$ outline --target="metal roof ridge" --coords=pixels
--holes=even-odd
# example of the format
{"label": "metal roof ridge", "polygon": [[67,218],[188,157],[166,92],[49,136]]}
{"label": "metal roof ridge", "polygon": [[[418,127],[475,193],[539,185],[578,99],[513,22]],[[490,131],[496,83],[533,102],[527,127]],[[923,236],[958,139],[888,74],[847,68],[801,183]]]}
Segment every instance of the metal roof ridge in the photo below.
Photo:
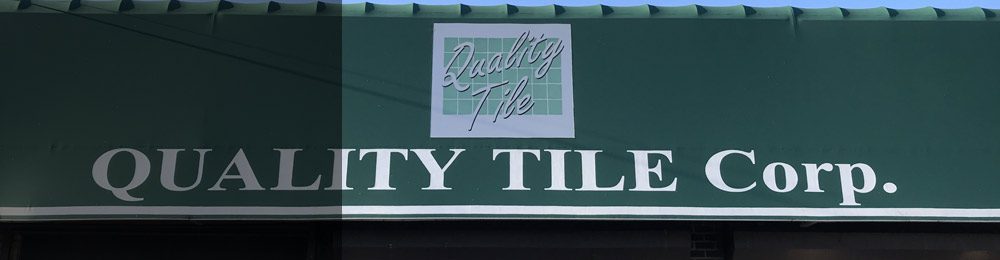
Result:
{"label": "metal roof ridge", "polygon": [[652,5],[622,6],[597,5],[581,6],[550,5],[532,6],[508,5],[479,6],[460,4],[447,5],[401,4],[379,4],[368,2],[345,4],[324,1],[306,2],[259,1],[255,2],[237,2],[226,0],[0,0],[0,12],[68,12],[91,13],[134,13],[185,14],[200,13],[278,15],[319,15],[353,17],[417,17],[440,18],[684,18],[814,20],[842,20],[963,21],[1000,21],[997,15],[1000,10],[975,7],[956,9],[945,9],[930,7],[910,9],[897,9],[882,7],[855,9],[837,7],[823,8],[774,7],[685,5],[681,6],[660,6]]}

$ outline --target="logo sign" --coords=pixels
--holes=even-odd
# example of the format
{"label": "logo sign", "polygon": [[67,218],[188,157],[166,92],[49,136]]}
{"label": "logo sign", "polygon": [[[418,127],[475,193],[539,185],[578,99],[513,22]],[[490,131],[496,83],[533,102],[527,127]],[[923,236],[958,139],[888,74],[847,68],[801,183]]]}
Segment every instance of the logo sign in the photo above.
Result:
{"label": "logo sign", "polygon": [[571,29],[569,24],[434,24],[431,120],[431,137],[439,138],[575,138],[573,106],[572,58]]}

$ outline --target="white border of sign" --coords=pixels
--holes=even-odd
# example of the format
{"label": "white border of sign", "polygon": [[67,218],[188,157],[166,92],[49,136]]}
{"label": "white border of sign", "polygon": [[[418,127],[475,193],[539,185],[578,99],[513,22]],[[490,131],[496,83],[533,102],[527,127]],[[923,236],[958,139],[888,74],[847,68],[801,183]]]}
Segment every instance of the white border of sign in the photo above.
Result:
{"label": "white border of sign", "polygon": [[[627,219],[619,216],[634,216],[646,219],[666,219],[690,217],[737,219],[759,217],[797,218],[824,217],[911,218],[944,218],[956,220],[982,218],[1000,218],[1000,209],[921,208],[785,208],[767,207],[761,208],[739,207],[667,207],[645,206],[538,206],[516,205],[422,205],[420,206],[301,206],[291,207],[269,206],[76,206],[54,207],[0,207],[0,220],[17,220],[9,217],[96,216],[121,216],[139,219],[143,216],[192,216],[199,217],[222,216],[340,216],[345,219],[380,219],[368,217],[355,218],[351,216],[386,216],[455,215],[484,215],[501,217],[505,215],[537,216],[558,219],[562,216],[574,216],[615,219]],[[533,217],[511,217],[510,219],[527,218]],[[449,217],[430,217],[444,219]],[[417,219],[422,217],[411,217]]]}

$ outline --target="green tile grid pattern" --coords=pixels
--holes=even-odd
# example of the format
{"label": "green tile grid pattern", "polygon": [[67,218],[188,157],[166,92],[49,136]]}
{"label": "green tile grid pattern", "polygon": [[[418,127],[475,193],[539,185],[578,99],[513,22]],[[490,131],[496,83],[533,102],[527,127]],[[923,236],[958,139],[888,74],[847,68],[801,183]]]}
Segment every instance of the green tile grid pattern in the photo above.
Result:
{"label": "green tile grid pattern", "polygon": [[[487,85],[509,80],[508,85],[492,90],[480,115],[494,115],[501,102],[510,99],[502,95],[508,88],[512,91],[523,76],[529,76],[528,82],[521,96],[531,96],[534,103],[533,107],[523,115],[562,115],[562,88],[560,56],[554,60],[547,74],[539,79],[534,78],[534,72],[542,63],[540,59],[534,63],[529,63],[526,56],[521,62],[521,67],[515,66],[509,69],[489,74],[485,77],[469,78],[469,69],[458,78],[459,84],[473,84],[467,91],[459,92],[452,85],[443,89],[443,113],[447,115],[466,115],[473,114],[481,99],[481,96],[473,96],[476,90],[487,87]],[[473,42],[475,49],[473,60],[486,60],[498,53],[506,60],[509,51],[517,38],[462,38],[446,37],[444,42],[444,61],[448,63],[455,54],[454,47],[463,42]],[[448,71],[458,71],[467,59],[469,51],[464,51]]]}

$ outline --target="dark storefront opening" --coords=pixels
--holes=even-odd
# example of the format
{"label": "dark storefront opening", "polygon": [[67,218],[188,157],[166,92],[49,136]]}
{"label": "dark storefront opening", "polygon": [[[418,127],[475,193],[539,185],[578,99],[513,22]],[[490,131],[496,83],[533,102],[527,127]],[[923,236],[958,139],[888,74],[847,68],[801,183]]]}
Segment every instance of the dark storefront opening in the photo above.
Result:
{"label": "dark storefront opening", "polygon": [[892,223],[714,222],[608,221],[387,221],[312,222],[211,222],[177,222],[156,224],[137,222],[7,223],[3,228],[1,260],[70,259],[703,259],[728,259],[745,260],[768,259],[933,259],[977,260],[1000,259],[1000,228],[990,224]]}

